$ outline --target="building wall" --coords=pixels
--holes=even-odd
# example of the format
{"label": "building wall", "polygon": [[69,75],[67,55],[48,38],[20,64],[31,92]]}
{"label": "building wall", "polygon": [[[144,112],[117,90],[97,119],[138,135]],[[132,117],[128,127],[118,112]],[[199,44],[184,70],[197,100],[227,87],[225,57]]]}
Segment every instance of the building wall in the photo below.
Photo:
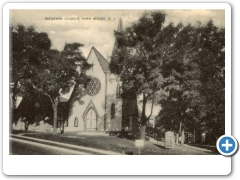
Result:
{"label": "building wall", "polygon": [[[107,96],[106,101],[107,99],[106,120],[106,130],[109,131],[120,131],[122,126],[122,101],[121,97],[118,97],[117,99],[117,93],[116,95],[117,89],[117,85],[120,84],[116,76],[112,74],[108,73],[107,74]],[[115,107],[115,118],[112,118],[111,116],[112,107],[111,109],[113,103]]]}
{"label": "building wall", "polygon": [[[88,59],[88,63],[90,64],[94,64],[92,69],[88,70],[87,75],[98,78],[101,84],[101,86],[100,90],[97,95],[91,96],[87,95],[87,94],[80,98],[76,100],[73,101],[75,102],[70,102],[70,108],[68,122],[68,127],[65,128],[65,131],[85,131],[83,115],[86,109],[90,102],[91,101],[92,101],[94,105],[99,116],[97,120],[97,130],[100,131],[104,131],[104,125],[105,105],[105,99],[106,77],[98,60],[93,50],[91,50]],[[74,121],[76,117],[78,120],[78,126],[74,128]]]}

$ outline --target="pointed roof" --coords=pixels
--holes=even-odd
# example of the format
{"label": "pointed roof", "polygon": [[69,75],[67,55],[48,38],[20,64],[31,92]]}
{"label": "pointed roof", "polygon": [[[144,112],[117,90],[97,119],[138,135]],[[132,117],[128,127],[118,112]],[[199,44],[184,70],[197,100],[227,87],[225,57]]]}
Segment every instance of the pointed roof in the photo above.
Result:
{"label": "pointed roof", "polygon": [[109,72],[109,68],[108,70],[109,66],[109,62],[101,55],[97,49],[93,46],[91,50],[93,50],[96,55],[99,62],[104,72]]}
{"label": "pointed roof", "polygon": [[123,32],[123,28],[122,19],[120,18],[117,30],[119,32]]}
{"label": "pointed roof", "polygon": [[[117,32],[123,32],[123,26],[122,19],[120,18],[117,29]],[[118,46],[117,40],[115,38],[114,47],[113,45],[112,56],[116,50]]]}

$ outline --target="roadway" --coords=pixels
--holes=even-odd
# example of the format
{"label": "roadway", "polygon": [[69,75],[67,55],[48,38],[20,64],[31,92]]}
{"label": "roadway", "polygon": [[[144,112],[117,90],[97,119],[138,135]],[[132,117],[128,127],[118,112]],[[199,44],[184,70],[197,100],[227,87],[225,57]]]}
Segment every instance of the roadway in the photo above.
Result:
{"label": "roadway", "polygon": [[10,154],[15,155],[93,155],[91,154],[100,155],[123,155],[121,154],[116,152],[103,150],[89,147],[85,147],[83,146],[64,143],[52,141],[41,139],[30,137],[23,136],[19,135],[15,135],[11,134],[9,138],[10,142]]}
{"label": "roadway", "polygon": [[29,140],[16,138],[14,137],[10,137],[10,154],[15,155],[88,155],[92,153],[88,153],[70,149],[68,148],[58,147],[53,145],[38,143],[40,142],[34,142]]}

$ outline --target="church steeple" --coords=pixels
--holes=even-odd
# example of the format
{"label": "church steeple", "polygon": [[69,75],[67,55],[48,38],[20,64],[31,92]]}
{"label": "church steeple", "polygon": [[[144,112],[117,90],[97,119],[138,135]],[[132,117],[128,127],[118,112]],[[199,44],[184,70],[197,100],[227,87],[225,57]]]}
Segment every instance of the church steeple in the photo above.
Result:
{"label": "church steeple", "polygon": [[122,18],[120,18],[117,30],[119,32],[123,32],[123,29]]}
{"label": "church steeple", "polygon": [[[117,29],[117,32],[123,32],[123,27],[122,18],[120,18]],[[112,52],[112,57],[114,53],[116,51],[118,46],[116,38],[115,41]]]}

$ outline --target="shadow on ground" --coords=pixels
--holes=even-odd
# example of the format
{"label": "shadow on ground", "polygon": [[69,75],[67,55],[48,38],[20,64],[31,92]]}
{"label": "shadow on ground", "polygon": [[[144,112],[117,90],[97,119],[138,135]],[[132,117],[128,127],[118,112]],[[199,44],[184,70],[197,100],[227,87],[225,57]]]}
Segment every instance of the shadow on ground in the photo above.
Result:
{"label": "shadow on ground", "polygon": [[202,148],[212,151],[214,153],[219,151],[217,149],[216,146],[207,145],[195,144],[186,144],[189,146],[193,147]]}
{"label": "shadow on ground", "polygon": [[159,148],[163,149],[167,149],[163,146],[158,144],[153,144]]}

